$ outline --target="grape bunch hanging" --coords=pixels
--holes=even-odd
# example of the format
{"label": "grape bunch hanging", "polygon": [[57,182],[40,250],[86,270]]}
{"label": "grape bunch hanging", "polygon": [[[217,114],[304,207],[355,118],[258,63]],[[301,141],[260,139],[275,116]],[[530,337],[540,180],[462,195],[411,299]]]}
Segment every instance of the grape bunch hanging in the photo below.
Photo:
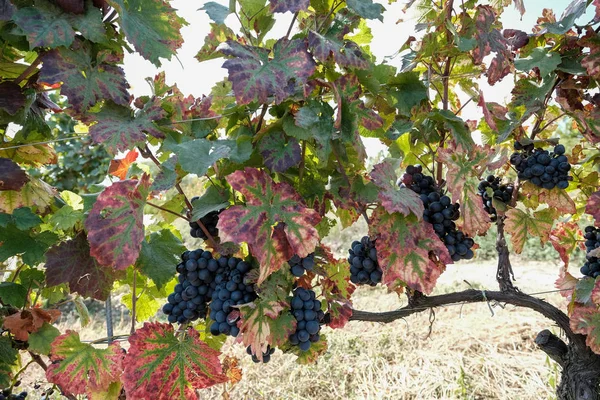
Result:
{"label": "grape bunch hanging", "polygon": [[497,211],[493,205],[493,199],[501,202],[507,204],[510,202],[513,192],[513,186],[509,185],[501,184],[500,178],[490,174],[486,179],[480,182],[478,188],[478,193],[482,198],[485,211],[490,215],[492,221],[497,221]]}
{"label": "grape bunch hanging", "polygon": [[13,394],[11,389],[6,389],[0,390],[0,400],[24,400],[28,397],[28,393],[24,391],[18,394]]}
{"label": "grape bunch hanging", "polygon": [[436,186],[433,178],[423,174],[422,166],[418,165],[414,166],[411,165],[406,168],[406,172],[400,180],[400,184],[418,193],[420,198],[424,205],[424,209],[423,218],[424,222],[431,223],[436,234],[444,243],[453,261],[468,260],[474,258],[474,253],[472,249],[474,245],[473,239],[457,229],[455,222],[460,216],[460,207],[458,203],[452,203],[451,199],[438,188]]}
{"label": "grape bunch hanging", "polygon": [[[271,355],[275,352],[275,348],[273,348],[269,345],[267,345],[267,351],[262,354],[262,363],[268,363],[270,360]],[[247,355],[251,355],[253,363],[257,363],[261,362],[261,360],[252,352],[251,347],[252,346],[248,346],[246,349]]]}
{"label": "grape bunch hanging", "polygon": [[288,262],[290,266],[290,271],[295,277],[299,277],[303,276],[305,271],[312,271],[315,264],[314,253],[312,253],[307,256],[308,257],[302,258],[295,254]]}
{"label": "grape bunch hanging", "polygon": [[600,228],[596,228],[592,226],[587,226],[585,230],[584,236],[587,256],[585,264],[581,267],[580,272],[584,275],[594,278],[598,277],[600,274],[600,259],[594,256],[590,256],[589,253],[594,250],[600,248]]}
{"label": "grape bunch hanging", "polygon": [[[202,217],[200,220],[210,234],[214,237],[218,236],[218,232],[217,225],[219,220],[219,216],[222,210],[217,211],[213,211]],[[189,221],[190,231],[190,235],[195,238],[199,238],[204,240],[208,240],[208,237],[200,227],[197,221]]]}
{"label": "grape bunch hanging", "polygon": [[364,236],[360,241],[354,241],[351,246],[348,259],[350,266],[351,277],[350,278],[351,282],[355,284],[367,284],[371,286],[374,286],[381,282],[382,276],[382,271],[377,260],[377,251],[375,247],[375,241],[371,241],[368,236]]}
{"label": "grape bunch hanging", "polygon": [[303,351],[308,351],[313,343],[319,342],[320,337],[319,333],[320,329],[320,323],[324,317],[324,313],[321,309],[321,302],[317,299],[314,291],[298,287],[293,292],[291,303],[291,311],[297,322],[296,330],[289,338],[290,343],[297,346]]}
{"label": "grape bunch hanging", "polygon": [[569,175],[571,166],[565,153],[565,147],[561,144],[555,146],[552,152],[539,148],[533,148],[532,144],[524,146],[515,141],[515,150],[520,150],[520,152],[514,152],[510,159],[511,164],[517,169],[519,180],[528,181],[539,187],[550,190],[556,187],[560,189],[566,189],[569,185],[569,181],[573,179]]}

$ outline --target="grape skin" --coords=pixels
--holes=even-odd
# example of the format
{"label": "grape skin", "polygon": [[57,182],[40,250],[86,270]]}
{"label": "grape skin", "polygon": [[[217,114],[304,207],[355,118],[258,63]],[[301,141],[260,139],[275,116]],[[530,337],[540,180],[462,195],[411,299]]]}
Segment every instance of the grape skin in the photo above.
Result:
{"label": "grape skin", "polygon": [[350,281],[357,285],[362,284],[367,284],[371,286],[375,286],[381,281],[382,275],[382,271],[377,260],[377,251],[375,245],[375,241],[371,241],[369,237],[365,236],[360,241],[354,241],[350,247],[348,261],[350,265],[350,270],[351,274]]}
{"label": "grape skin", "polygon": [[525,147],[515,141],[514,149],[523,151],[513,153],[510,159],[511,164],[517,169],[519,180],[528,181],[539,187],[550,190],[556,187],[560,189],[566,189],[569,185],[569,181],[573,179],[568,175],[571,167],[565,154],[566,150],[562,144],[559,144],[554,147],[553,152],[538,148],[533,148],[532,144]]}
{"label": "grape skin", "polygon": [[[593,250],[600,248],[600,229],[592,226],[587,226],[584,231],[584,236],[586,249],[586,253],[589,253]],[[585,264],[581,267],[580,271],[583,275],[588,276],[594,278],[600,276],[600,258],[591,256],[586,256],[586,260]]]}
{"label": "grape skin", "polygon": [[296,330],[293,334],[289,336],[289,340],[292,345],[297,345],[303,351],[309,351],[311,344],[319,341],[320,322],[324,319],[324,313],[321,309],[321,302],[317,300],[314,291],[299,287],[294,290],[292,298],[290,302],[292,314],[297,321]]}

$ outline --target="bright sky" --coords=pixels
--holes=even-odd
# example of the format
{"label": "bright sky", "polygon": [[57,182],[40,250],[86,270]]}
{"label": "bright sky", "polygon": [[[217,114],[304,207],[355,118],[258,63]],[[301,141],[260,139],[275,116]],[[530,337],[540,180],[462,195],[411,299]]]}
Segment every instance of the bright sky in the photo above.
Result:
{"label": "bright sky", "polygon": [[[152,77],[160,70],[165,70],[168,84],[176,83],[184,94],[192,94],[197,97],[209,93],[214,84],[226,77],[226,70],[221,68],[223,58],[200,63],[194,58],[210,28],[209,24],[210,20],[204,11],[198,11],[206,1],[172,0],[171,4],[190,24],[181,30],[185,41],[178,53],[178,59],[164,62],[162,68],[158,69],[138,55],[126,55],[124,66],[127,78],[132,87],[131,92],[137,96],[150,93],[150,88],[145,81],[145,77]],[[369,21],[373,36],[372,51],[379,62],[384,57],[393,55],[413,32],[416,21],[402,11],[405,1],[401,0],[389,6],[386,0],[374,0],[388,9],[384,14],[384,21]],[[552,8],[558,18],[571,0],[525,0],[526,12],[522,19],[519,14],[511,5],[502,16],[504,28],[522,29],[529,33],[544,8]],[[509,99],[512,88],[512,80],[508,77],[491,88],[484,82],[480,85],[488,101],[504,102]],[[292,17],[290,13],[278,14],[274,30],[269,36],[276,38],[284,36]],[[463,112],[462,118],[480,118],[480,112],[473,101]],[[369,154],[374,155],[383,148],[377,139],[372,139],[365,142]],[[225,22],[235,30],[240,26],[234,16],[230,15]],[[400,58],[388,60],[391,65],[399,66]],[[224,5],[228,5],[228,0],[215,0]],[[404,22],[395,24],[401,18]],[[581,19],[589,18],[585,16]]]}

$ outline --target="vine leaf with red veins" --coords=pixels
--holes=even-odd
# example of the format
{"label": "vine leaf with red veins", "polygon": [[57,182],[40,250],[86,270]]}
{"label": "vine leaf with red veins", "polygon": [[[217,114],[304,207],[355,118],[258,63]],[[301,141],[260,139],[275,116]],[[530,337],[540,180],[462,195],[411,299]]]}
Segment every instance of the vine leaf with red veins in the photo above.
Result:
{"label": "vine leaf with red veins", "polygon": [[260,266],[259,285],[271,274],[280,269],[295,253],[302,258],[313,252],[319,241],[319,237],[316,226],[322,219],[314,209],[307,207],[299,194],[288,183],[276,183],[264,172],[254,168],[246,168],[229,175],[228,182],[233,188],[245,195],[246,205],[235,205],[222,212],[217,225],[222,242],[232,241],[236,243],[244,242],[248,244],[253,255],[259,260]]}
{"label": "vine leaf with red veins", "polygon": [[307,10],[311,0],[270,0],[270,11],[275,14],[276,12],[281,13],[290,12],[294,13]]}
{"label": "vine leaf with red veins", "polygon": [[556,211],[549,208],[530,214],[529,210],[525,211],[515,208],[506,212],[506,218],[505,222],[506,230],[511,236],[511,240],[515,252],[519,255],[522,251],[525,243],[529,234],[530,235],[539,237],[543,245],[549,240],[552,227],[556,217]]}
{"label": "vine leaf with red veins", "polygon": [[148,175],[144,175],[140,180],[130,180],[115,182],[100,194],[85,222],[85,226],[88,231],[88,238],[91,250],[90,254],[97,260],[100,265],[111,266],[117,269],[124,269],[135,262],[138,257],[144,237],[143,210],[149,190],[150,184]]}
{"label": "vine leaf with red veins", "polygon": [[132,110],[128,107],[124,107],[108,103],[102,109],[99,113],[94,115],[94,119],[98,122],[90,128],[90,134],[94,142],[104,145],[108,151],[114,154],[120,151],[124,151],[137,145],[143,143],[147,140],[145,132],[156,138],[164,138],[165,136],[161,130],[155,125],[155,122],[165,117],[167,113],[161,108],[160,101],[156,98],[154,102],[150,102],[134,117],[132,117]]}
{"label": "vine leaf with red veins", "polygon": [[555,287],[560,290],[560,295],[566,298],[571,298],[574,291],[579,280],[567,271],[566,268],[561,268],[559,272],[559,277],[555,282]]}
{"label": "vine leaf with red veins", "polygon": [[99,265],[95,258],[90,255],[90,246],[84,234],[81,234],[73,239],[63,242],[47,251],[45,255],[46,259],[45,267],[46,269],[46,283],[50,286],[54,286],[63,283],[69,283],[70,293],[76,292],[85,297],[92,297],[102,301],[106,300],[112,288],[114,278],[112,269]]}
{"label": "vine leaf with red veins", "polygon": [[111,384],[119,382],[123,371],[123,363],[124,353],[120,346],[114,342],[104,349],[98,349],[89,344],[81,342],[78,332],[68,330],[66,333],[56,338],[53,343],[50,358],[52,362],[48,367],[46,374],[48,382],[57,384],[62,390],[74,395],[81,395],[86,394],[91,397],[97,396],[101,393],[109,391]]}
{"label": "vine leaf with red veins", "polygon": [[40,81],[49,84],[56,84],[62,82],[61,93],[66,96],[77,113],[82,113],[99,101],[109,99],[118,104],[125,106],[129,104],[128,84],[123,70],[115,64],[120,61],[119,57],[106,52],[99,52],[93,61],[91,50],[91,44],[75,41],[69,50],[63,47],[52,50],[42,56],[43,65],[40,71]]}
{"label": "vine leaf with red veins", "polygon": [[425,224],[418,221],[414,216],[404,217],[398,213],[389,214],[383,208],[379,207],[373,213],[370,226],[372,237],[376,235],[376,246],[378,260],[383,272],[382,282],[392,290],[401,286],[406,286],[427,294],[431,293],[436,284],[437,279],[445,269],[445,265],[451,264],[452,260],[445,246],[436,235],[431,224]]}
{"label": "vine leaf with red veins", "polygon": [[373,170],[370,175],[377,188],[379,186],[378,197],[382,205],[388,213],[398,212],[406,216],[412,213],[420,220],[422,217],[424,209],[423,203],[417,194],[408,188],[402,187],[398,188],[396,183],[397,179],[395,170],[399,163],[388,158],[381,163],[374,166]]}
{"label": "vine leaf with red veins", "polygon": [[559,222],[555,228],[550,233],[549,240],[558,253],[566,268],[568,267],[571,255],[576,248],[580,248],[581,250],[585,250],[582,240],[582,233],[576,222]]}
{"label": "vine leaf with red veins", "polygon": [[594,193],[590,196],[586,205],[585,212],[593,217],[595,221],[595,226],[600,226],[600,191]]}
{"label": "vine leaf with red veins", "polygon": [[475,37],[478,44],[473,52],[473,57],[475,64],[479,65],[483,63],[484,58],[494,51],[495,56],[491,61],[486,73],[489,85],[493,85],[504,77],[510,72],[510,68],[513,56],[509,48],[507,39],[502,34],[495,26],[497,23],[497,17],[492,7],[488,5],[479,5],[475,17],[476,32]]}
{"label": "vine leaf with red veins", "polygon": [[241,340],[246,347],[250,345],[252,352],[262,361],[262,354],[266,352],[268,344],[273,347],[281,345],[287,341],[290,335],[294,333],[296,326],[295,319],[291,313],[282,313],[283,310],[287,309],[285,303],[266,299],[240,306],[239,307],[241,319],[238,323]]}
{"label": "vine leaf with red veins", "polygon": [[143,400],[198,400],[197,389],[201,389],[225,382],[227,378],[223,373],[219,358],[220,352],[212,349],[205,343],[200,340],[198,332],[192,328],[188,328],[180,339],[176,336],[172,324],[146,323],[129,338],[130,347],[124,361],[125,365],[123,379],[125,390],[128,398]]}
{"label": "vine leaf with red veins", "polygon": [[260,103],[269,103],[268,98],[274,96],[277,105],[296,93],[315,71],[315,63],[312,57],[307,51],[305,42],[301,40],[291,40],[281,39],[274,44],[273,51],[273,58],[268,57],[270,52],[266,49],[243,45],[234,41],[227,41],[221,48],[222,53],[233,58],[226,61],[222,66],[229,71],[229,79],[232,83],[234,92],[237,100],[240,105],[256,101]]}
{"label": "vine leaf with red veins", "polygon": [[576,306],[570,316],[570,324],[571,328],[574,332],[586,335],[586,344],[596,353],[600,353],[600,312],[594,307]]}
{"label": "vine leaf with red veins", "polygon": [[44,322],[51,323],[55,321],[61,314],[59,310],[51,309],[47,310],[35,307],[29,309],[25,309],[4,318],[3,328],[9,331],[13,335],[16,340],[27,341],[29,337],[29,334],[36,332],[44,325]]}
{"label": "vine leaf with red veins", "polygon": [[489,147],[475,146],[468,152],[461,147],[456,148],[452,147],[440,149],[438,151],[439,160],[444,163],[449,168],[446,176],[447,186],[451,194],[454,201],[458,201],[461,207],[462,231],[470,236],[482,235],[486,233],[490,227],[491,221],[487,212],[485,211],[483,202],[477,191],[480,180],[479,178],[492,161],[490,154],[492,151]]}
{"label": "vine leaf with red veins", "polygon": [[330,254],[327,254],[327,261],[323,268],[326,277],[322,279],[321,284],[323,289],[322,293],[326,300],[328,309],[323,311],[329,311],[330,321],[327,325],[334,329],[343,328],[349,320],[352,314],[352,303],[350,298],[356,287],[350,283],[350,271],[347,259],[337,260]]}
{"label": "vine leaf with red veins", "polygon": [[323,62],[327,62],[330,58],[334,59],[336,63],[342,67],[349,68],[365,69],[369,67],[369,62],[357,44],[352,41],[343,39],[343,35],[340,37],[335,35],[329,34],[322,35],[313,31],[309,31],[308,39],[309,46],[316,58]]}
{"label": "vine leaf with red veins", "polygon": [[142,56],[158,67],[162,65],[159,58],[171,59],[175,52],[184,43],[180,31],[181,27],[188,24],[185,20],[177,15],[176,10],[170,6],[168,2],[163,0],[107,0],[108,4],[118,12],[120,17],[120,25],[128,40]]}
{"label": "vine leaf with red veins", "polygon": [[0,191],[5,190],[11,190],[18,191],[30,180],[24,170],[19,167],[19,165],[10,159],[6,158],[0,158]]}
{"label": "vine leaf with red veins", "polygon": [[540,188],[529,181],[525,181],[521,187],[521,193],[529,199],[536,198],[537,202],[541,203],[545,203],[551,208],[563,214],[576,214],[576,205],[567,192],[558,188],[555,188],[551,190]]}

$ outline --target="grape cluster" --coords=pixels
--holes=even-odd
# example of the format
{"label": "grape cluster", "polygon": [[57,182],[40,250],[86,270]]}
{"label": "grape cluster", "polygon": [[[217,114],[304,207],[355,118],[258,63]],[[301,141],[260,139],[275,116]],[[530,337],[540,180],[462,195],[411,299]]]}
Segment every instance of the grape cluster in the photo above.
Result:
{"label": "grape cluster", "polygon": [[375,242],[370,240],[369,236],[364,236],[359,243],[359,241],[354,241],[350,247],[348,260],[351,266],[350,269],[351,275],[350,280],[355,284],[367,284],[371,286],[375,286],[381,281],[382,275],[382,271],[377,260],[377,251],[375,247]]}
{"label": "grape cluster", "polygon": [[23,400],[27,398],[28,394],[28,393],[24,391],[17,395],[12,393],[11,389],[4,389],[0,391],[0,400]]}
{"label": "grape cluster", "polygon": [[[219,216],[222,210],[217,211],[213,211],[200,218],[200,220],[210,234],[214,237],[218,236],[218,232],[217,225],[219,220]],[[199,238],[205,240],[209,238],[200,227],[197,221],[189,221],[190,231],[190,235],[194,238]],[[195,197],[191,200],[193,201],[199,197]]]}
{"label": "grape cluster", "polygon": [[214,281],[214,275],[218,267],[210,252],[201,249],[191,251],[187,251],[182,254],[182,261],[177,265],[176,270],[179,274],[178,277],[179,283],[175,285],[174,292],[168,296],[168,303],[163,306],[163,311],[168,317],[169,323],[185,323],[194,321],[200,318],[205,318],[207,311],[207,304],[212,295],[215,286]]}
{"label": "grape cluster", "polygon": [[517,169],[519,179],[532,182],[535,185],[547,189],[552,189],[556,187],[560,189],[566,189],[572,179],[568,174],[571,168],[571,166],[565,153],[565,147],[560,144],[555,146],[552,153],[546,150],[539,148],[532,149],[530,145],[524,147],[516,142],[515,149],[523,151],[513,153],[510,159],[511,163]]}
{"label": "grape cluster", "polygon": [[288,262],[290,266],[291,272],[293,276],[300,277],[303,275],[305,271],[312,271],[314,267],[315,263],[314,257],[314,253],[312,253],[307,256],[308,257],[302,258],[295,254]]}
{"label": "grape cluster", "polygon": [[408,188],[415,192],[415,193],[428,195],[429,194],[437,191],[433,177],[422,174],[422,165],[409,165],[406,169],[406,173],[402,177],[399,183],[403,184]]}
{"label": "grape cluster", "polygon": [[[270,345],[267,345],[267,350],[262,356],[262,362],[267,364],[270,360],[271,355],[275,352],[275,348],[271,348]],[[251,346],[248,346],[246,350],[247,354],[252,356],[252,361],[255,363],[259,363],[260,361],[258,357],[253,353],[252,354]]]}
{"label": "grape cluster", "polygon": [[291,310],[293,315],[297,322],[296,330],[289,338],[291,345],[298,345],[302,351],[307,351],[311,347],[311,343],[319,342],[320,321],[324,318],[324,313],[321,309],[321,302],[317,300],[314,291],[298,287],[293,292],[291,303]]}
{"label": "grape cluster", "polygon": [[[490,175],[485,180],[480,182],[478,187],[478,191],[483,200],[484,208],[490,215],[492,221],[496,221],[497,217],[497,212],[493,205],[493,198],[504,203],[509,203],[512,197],[513,191],[513,185],[505,185],[500,183],[500,178]],[[493,193],[492,197],[488,192],[488,187]]]}
{"label": "grape cluster", "polygon": [[[423,221],[433,224],[434,231],[437,235],[444,243],[453,261],[468,260],[473,258],[474,254],[472,248],[474,245],[474,240],[457,229],[455,222],[460,216],[460,207],[458,203],[452,203],[451,199],[435,186],[433,178],[422,174],[422,168],[420,165],[414,166],[407,166],[406,172],[402,178],[401,183],[417,193],[424,205]],[[417,188],[414,182],[420,182]]]}
{"label": "grape cluster", "polygon": [[257,297],[253,284],[250,283],[246,277],[247,272],[251,269],[250,264],[236,257],[221,257],[218,261],[218,265],[214,279],[215,285],[210,304],[210,318],[213,322],[210,326],[210,332],[214,335],[222,334],[236,336],[240,333],[236,323],[239,319],[239,312],[233,306],[253,302]]}
{"label": "grape cluster", "polygon": [[[585,232],[584,236],[585,240],[586,252],[588,253],[595,249],[600,248],[600,228],[596,228],[592,226],[585,227]],[[583,275],[589,276],[595,278],[600,275],[600,259],[597,257],[589,256],[588,254],[586,262],[581,268],[580,271]]]}

